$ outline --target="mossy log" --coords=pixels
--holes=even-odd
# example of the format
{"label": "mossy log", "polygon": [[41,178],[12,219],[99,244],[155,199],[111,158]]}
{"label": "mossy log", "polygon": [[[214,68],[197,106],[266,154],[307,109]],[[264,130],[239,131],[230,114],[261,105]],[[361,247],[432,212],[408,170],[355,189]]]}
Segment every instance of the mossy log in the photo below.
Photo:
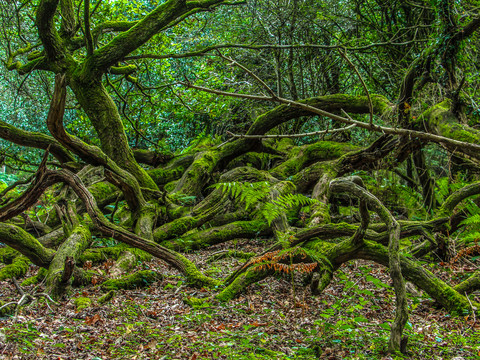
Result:
{"label": "mossy log", "polygon": [[[154,230],[154,237],[155,241],[160,242],[173,238],[181,238],[182,235],[194,228],[197,228],[209,221],[213,219],[219,214],[223,214],[231,204],[230,198],[228,193],[224,192],[221,188],[217,188],[210,193],[207,197],[196,205],[189,214],[165,224]],[[248,167],[242,167],[230,171],[222,175],[219,180],[220,183],[236,181],[249,181],[276,180],[270,176],[267,172],[261,171]]]}
{"label": "mossy log", "polygon": [[109,292],[102,296],[98,299],[98,304],[102,305],[107,303],[111,301],[115,295],[115,290],[110,290]]}
{"label": "mossy log", "polygon": [[37,239],[18,226],[8,224],[0,222],[0,242],[4,243],[23,254],[28,258],[36,265],[43,267],[48,267],[54,256],[55,251],[44,247]]}
{"label": "mossy log", "polygon": [[107,290],[109,291],[114,290],[142,288],[146,287],[159,280],[163,277],[160,274],[154,271],[148,270],[143,270],[130,275],[128,275],[118,279],[110,279],[104,282],[103,282],[101,286],[103,290]]}
{"label": "mossy log", "polygon": [[37,173],[35,183],[21,196],[4,207],[0,209],[0,218],[10,218],[21,212],[37,200],[50,185],[60,182],[63,182],[71,186],[75,193],[84,203],[91,220],[94,227],[104,235],[115,239],[136,248],[141,249],[165,261],[169,264],[183,273],[189,282],[197,286],[208,285],[217,286],[219,282],[202,274],[193,263],[180,254],[170,250],[138,235],[130,232],[119,226],[108,221],[97,206],[94,198],[75,174],[67,170],[53,171],[45,168],[46,160],[45,155],[42,164]]}
{"label": "mossy log", "polygon": [[[480,144],[480,131],[467,125],[460,123],[455,115],[454,104],[451,99],[447,99],[433,106],[420,115],[415,123],[417,127],[424,129],[431,133],[447,137],[448,138],[473,144]],[[480,157],[478,151],[468,148],[459,146],[455,146],[446,143],[443,145],[453,152],[459,151],[479,161]]]}
{"label": "mossy log", "polygon": [[163,241],[161,244],[167,247],[178,251],[195,250],[206,248],[212,245],[223,243],[232,240],[240,238],[255,238],[259,236],[266,236],[272,234],[272,230],[266,223],[264,220],[255,220],[251,221],[239,221],[230,223],[222,226],[210,228],[205,230],[196,231],[192,233],[188,233],[180,237],[170,240]]}
{"label": "mossy log", "polygon": [[76,262],[79,257],[83,252],[91,243],[91,235],[87,226],[79,225],[71,232],[71,234],[67,239],[58,249],[48,268],[48,272],[46,276],[46,288],[48,293],[54,298],[58,299],[66,292],[71,284],[73,272]]}
{"label": "mossy log", "polygon": [[480,289],[480,271],[477,271],[467,279],[463,281],[454,287],[454,288],[458,293],[463,294],[468,294],[472,292]]}
{"label": "mossy log", "polygon": [[244,289],[250,285],[258,282],[274,274],[276,271],[266,269],[260,270],[260,267],[254,268],[256,267],[250,269],[236,277],[234,281],[233,281],[214,297],[221,301],[226,302],[233,299],[241,293]]}

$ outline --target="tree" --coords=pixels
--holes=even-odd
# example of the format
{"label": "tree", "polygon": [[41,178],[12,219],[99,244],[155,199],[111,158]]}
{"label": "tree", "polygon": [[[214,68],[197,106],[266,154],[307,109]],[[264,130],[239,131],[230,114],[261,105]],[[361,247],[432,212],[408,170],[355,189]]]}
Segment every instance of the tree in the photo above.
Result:
{"label": "tree", "polygon": [[[459,205],[480,192],[480,184],[472,182],[450,194],[446,189],[442,206],[434,194],[435,181],[426,164],[424,147],[430,142],[456,156],[459,171],[476,170],[480,147],[478,131],[466,123],[477,118],[471,114],[476,79],[464,57],[472,56],[473,38],[480,24],[472,5],[443,0],[434,9],[421,2],[395,2],[388,8],[380,1],[344,2],[336,7],[314,1],[270,1],[250,7],[240,26],[254,31],[225,34],[214,25],[203,28],[222,39],[233,38],[235,43],[206,45],[175,54],[165,32],[181,34],[193,26],[187,19],[208,20],[203,13],[227,5],[242,5],[218,0],[189,1],[170,0],[156,6],[148,2],[111,4],[83,2],[83,19],[75,16],[79,2],[42,0],[36,3],[2,5],[13,23],[3,24],[5,39],[16,33],[19,42],[6,42],[6,68],[23,76],[37,71],[56,74],[46,123],[49,134],[24,130],[5,122],[0,123],[0,137],[8,142],[46,151],[25,192],[14,194],[15,184],[2,191],[3,205],[0,209],[0,240],[22,255],[8,257],[12,263],[0,271],[0,278],[21,276],[30,261],[46,270],[47,290],[56,299],[64,295],[73,283],[91,283],[91,274],[77,265],[103,251],[117,258],[117,263],[127,263],[147,253],[166,261],[198,286],[221,286],[221,290],[211,296],[223,301],[230,300],[249,285],[272,275],[295,271],[309,275],[313,295],[323,292],[341,264],[353,259],[367,259],[389,267],[397,298],[397,309],[388,349],[405,351],[402,333],[408,317],[404,279],[412,282],[449,310],[470,310],[473,302],[465,295],[478,287],[478,272],[453,288],[422,267],[416,258],[435,252],[445,261],[453,257],[451,232],[467,227],[467,205]],[[243,100],[220,100],[232,113],[247,103],[265,111],[251,121],[245,134],[229,134],[225,143],[201,138],[178,155],[160,149],[155,131],[144,131],[156,123],[147,119],[159,105],[153,102],[129,112],[124,109],[141,103],[140,94],[151,100],[160,87],[142,85],[154,77],[152,67],[164,73],[173,94],[190,110],[179,92],[187,87],[202,92],[183,96],[207,101],[206,94]],[[203,275],[180,251],[205,247],[241,237],[253,237],[260,233],[277,241],[221,282]],[[378,171],[396,172],[412,189],[402,192],[404,197],[420,189],[426,221],[398,220],[383,203],[388,198],[368,183]],[[354,127],[368,130],[373,139],[363,146],[337,141],[335,135],[352,132]],[[345,206],[345,194],[353,198],[358,217],[349,222],[332,222],[340,206]],[[40,223],[29,216],[28,210],[44,197],[55,207]],[[122,242],[129,247],[92,249],[92,234]],[[184,59],[172,74],[152,60]],[[71,123],[86,124],[95,129],[80,139]],[[418,244],[409,252],[400,247],[400,239],[415,236]],[[312,143],[294,143],[290,138],[303,138],[308,129],[314,137]],[[56,171],[46,167],[50,154],[55,158]],[[409,206],[398,195],[396,209]],[[239,54],[240,49],[257,51],[256,56]],[[207,115],[205,132],[213,132],[210,119]],[[153,145],[158,152],[132,147]],[[369,210],[377,213],[379,222],[372,222]],[[65,109],[68,105],[81,108],[77,113]],[[465,12],[461,17],[456,14],[460,5]],[[440,94],[428,96],[436,86]],[[279,104],[269,108],[263,102]]]}

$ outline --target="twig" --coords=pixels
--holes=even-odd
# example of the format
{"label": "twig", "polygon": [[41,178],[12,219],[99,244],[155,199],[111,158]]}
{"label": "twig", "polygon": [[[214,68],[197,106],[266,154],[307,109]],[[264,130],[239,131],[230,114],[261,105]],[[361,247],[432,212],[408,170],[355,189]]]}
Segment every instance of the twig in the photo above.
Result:
{"label": "twig", "polygon": [[235,66],[243,70],[244,71],[256,81],[271,95],[272,99],[276,99],[278,97],[276,93],[260,78],[254,73],[246,67],[231,58],[228,57],[224,55],[217,49],[216,51],[221,58],[230,62],[230,65]]}
{"label": "twig", "polygon": [[474,324],[476,322],[476,318],[475,311],[476,311],[473,306],[469,298],[467,293],[465,291],[465,296],[470,305],[472,312]]}
{"label": "twig", "polygon": [[12,281],[20,295],[25,295],[25,292],[24,291],[18,283],[15,277],[14,278],[13,276]]}
{"label": "twig", "polygon": [[369,103],[370,117],[370,125],[373,125],[373,104],[371,99],[370,94],[364,81],[360,73],[357,68],[350,60],[344,52],[339,48],[337,49],[340,54],[347,62],[353,69],[357,75],[363,87],[367,97]]}
{"label": "twig", "polygon": [[1,306],[0,305],[0,310],[10,305],[13,305],[18,303],[16,302],[10,302],[5,304]]}

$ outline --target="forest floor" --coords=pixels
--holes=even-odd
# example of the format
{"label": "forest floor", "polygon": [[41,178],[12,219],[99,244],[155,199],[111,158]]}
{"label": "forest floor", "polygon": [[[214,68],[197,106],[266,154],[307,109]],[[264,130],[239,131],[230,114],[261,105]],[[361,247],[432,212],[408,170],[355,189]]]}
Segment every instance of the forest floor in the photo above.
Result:
{"label": "forest floor", "polygon": [[[160,280],[143,289],[117,291],[113,299],[104,305],[99,305],[96,300],[105,293],[97,286],[91,286],[78,290],[57,306],[43,301],[22,308],[16,320],[12,317],[0,318],[0,359],[188,359],[393,359],[385,353],[394,307],[394,295],[386,268],[361,261],[351,262],[337,272],[330,286],[319,297],[312,297],[309,288],[303,285],[299,276],[267,280],[250,287],[243,295],[226,304],[219,304],[212,300],[199,307],[191,307],[184,302],[190,297],[205,297],[210,294],[207,290],[189,287],[184,283],[184,279],[159,261],[138,264],[139,269],[153,269],[163,275]],[[409,337],[407,359],[480,359],[480,321],[471,315],[454,316],[441,309],[437,309],[431,299],[421,293],[409,296],[411,313],[406,333]],[[242,262],[236,259],[206,261],[212,253],[235,247],[244,251],[258,251],[266,245],[260,240],[251,241],[244,240],[187,255],[208,275],[222,278]],[[20,295],[11,281],[0,282],[0,299],[5,302],[19,300]],[[86,309],[77,312],[74,303],[77,297],[89,297],[94,302]],[[431,267],[433,271],[445,271],[445,278],[453,278],[468,268],[442,269]],[[33,266],[28,276],[38,271]],[[34,287],[24,287],[24,291],[31,291]],[[473,295],[480,302],[480,293]],[[100,266],[96,270],[100,272],[106,267]]]}

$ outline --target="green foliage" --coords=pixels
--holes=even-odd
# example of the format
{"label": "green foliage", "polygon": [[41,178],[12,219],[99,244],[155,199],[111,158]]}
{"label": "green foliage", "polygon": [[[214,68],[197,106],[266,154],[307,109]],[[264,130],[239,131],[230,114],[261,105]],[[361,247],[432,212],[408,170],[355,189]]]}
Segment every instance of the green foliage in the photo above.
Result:
{"label": "green foliage", "polygon": [[196,196],[181,194],[183,193],[173,193],[168,195],[169,199],[178,204],[182,206],[191,206],[195,204],[196,200]]}
{"label": "green foliage", "polygon": [[274,200],[265,202],[273,185],[266,181],[250,183],[248,182],[242,183],[238,182],[220,183],[215,185],[216,188],[228,193],[232,197],[240,202],[245,204],[245,209],[248,210],[251,206],[256,205],[260,206],[260,213],[267,221],[269,225],[277,218],[286,211],[293,208],[310,205],[316,203],[316,200],[307,197],[301,194],[283,194],[279,196]]}
{"label": "green foliage", "polygon": [[[18,180],[18,176],[14,174],[6,173],[0,173],[0,182],[4,184],[5,185],[9,185],[17,181]],[[3,185],[0,185],[0,189],[1,187]]]}
{"label": "green foliage", "polygon": [[457,176],[456,181],[452,181],[452,179],[448,177],[443,177],[436,180],[436,184],[435,193],[439,202],[439,203],[443,203],[449,195],[450,195],[455,191],[469,184],[464,180],[463,176],[459,175],[461,176]]}
{"label": "green foliage", "polygon": [[465,209],[468,214],[467,218],[463,220],[460,224],[464,226],[459,238],[456,243],[458,247],[467,247],[471,246],[480,242],[480,209],[477,204],[470,199],[465,199]]}
{"label": "green foliage", "polygon": [[110,291],[106,293],[106,294],[102,296],[98,299],[98,303],[102,305],[111,301],[115,295],[115,290],[110,290]]}

